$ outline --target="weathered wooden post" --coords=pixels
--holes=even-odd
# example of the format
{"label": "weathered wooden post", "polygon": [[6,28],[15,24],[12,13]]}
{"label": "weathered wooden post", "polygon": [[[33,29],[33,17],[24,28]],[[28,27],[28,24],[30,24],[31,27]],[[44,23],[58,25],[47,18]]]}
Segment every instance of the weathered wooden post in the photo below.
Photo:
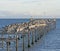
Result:
{"label": "weathered wooden post", "polygon": [[18,35],[16,33],[16,51],[18,51]]}
{"label": "weathered wooden post", "polygon": [[36,38],[37,29],[37,25],[35,28],[35,42],[37,42],[37,36]]}
{"label": "weathered wooden post", "polygon": [[47,30],[46,29],[47,23],[44,27],[44,35],[47,34]]}
{"label": "weathered wooden post", "polygon": [[44,26],[41,27],[43,27],[42,32],[42,37],[44,34]]}
{"label": "weathered wooden post", "polygon": [[41,30],[39,25],[39,40],[40,38],[41,34]]}
{"label": "weathered wooden post", "polygon": [[39,35],[38,27],[37,29],[37,41],[38,39],[38,33]]}
{"label": "weathered wooden post", "polygon": [[[4,41],[2,39],[2,49],[4,45],[3,46]],[[2,37],[3,38],[4,31],[3,30],[1,38]],[[3,28],[4,28],[4,27],[3,26]]]}
{"label": "weathered wooden post", "polygon": [[40,34],[41,32],[40,38],[42,38],[43,34],[43,27],[41,25],[41,30]]}
{"label": "weathered wooden post", "polygon": [[7,41],[7,51],[9,51],[9,38]]}
{"label": "weathered wooden post", "polygon": [[47,32],[46,25],[44,28],[44,34],[48,33]]}
{"label": "weathered wooden post", "polygon": [[24,34],[23,36],[23,51],[24,51]]}
{"label": "weathered wooden post", "polygon": [[29,23],[28,24],[28,28],[27,26],[28,32],[28,49],[30,46],[30,40],[29,36],[30,34]]}
{"label": "weathered wooden post", "polygon": [[39,39],[40,34],[39,31],[39,26],[38,29],[38,33],[37,37],[38,35],[38,41]]}
{"label": "weathered wooden post", "polygon": [[34,32],[33,31],[35,30],[32,30],[32,43],[31,43],[33,46],[34,42],[34,34],[33,36]]}
{"label": "weathered wooden post", "polygon": [[37,36],[36,34],[37,38],[37,42],[38,40],[38,26],[37,29]]}
{"label": "weathered wooden post", "polygon": [[30,36],[29,38],[30,33],[28,29],[28,49],[30,46]]}
{"label": "weathered wooden post", "polygon": [[[2,47],[2,49],[4,45],[3,44],[4,43],[2,39]],[[3,35],[2,33],[2,37],[3,39]]]}
{"label": "weathered wooden post", "polygon": [[40,30],[40,35],[41,33],[40,38],[41,40],[42,34],[42,30]]}
{"label": "weathered wooden post", "polygon": [[24,44],[25,46],[24,42],[25,44],[24,40],[25,34],[25,30],[24,30],[22,35],[23,41],[23,51],[25,51]]}

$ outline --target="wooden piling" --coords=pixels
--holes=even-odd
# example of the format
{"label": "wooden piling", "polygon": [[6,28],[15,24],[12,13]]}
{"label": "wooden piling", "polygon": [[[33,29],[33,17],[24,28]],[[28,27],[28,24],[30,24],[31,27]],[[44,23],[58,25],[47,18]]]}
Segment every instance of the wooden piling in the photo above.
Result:
{"label": "wooden piling", "polygon": [[30,32],[28,30],[28,49],[30,46],[30,37],[29,39]]}
{"label": "wooden piling", "polygon": [[37,42],[37,38],[36,34],[37,32],[36,27],[35,30],[35,42]]}
{"label": "wooden piling", "polygon": [[37,42],[38,40],[38,27],[37,29]]}
{"label": "wooden piling", "polygon": [[38,35],[38,41],[39,39],[39,35],[40,37],[39,30],[39,26],[38,28],[38,33],[37,37]]}
{"label": "wooden piling", "polygon": [[[2,47],[2,49],[4,45],[3,44],[4,43],[2,39]],[[3,39],[3,35],[2,33],[2,37]]]}
{"label": "wooden piling", "polygon": [[16,51],[18,51],[18,35],[16,35]]}
{"label": "wooden piling", "polygon": [[25,51],[24,46],[24,33],[23,36],[23,51]]}
{"label": "wooden piling", "polygon": [[7,51],[9,51],[9,40],[7,40]]}
{"label": "wooden piling", "polygon": [[34,34],[33,36],[34,33],[32,29],[32,43],[31,43],[33,46],[34,42]]}
{"label": "wooden piling", "polygon": [[38,40],[38,33],[39,35],[38,27],[37,29],[37,42]]}

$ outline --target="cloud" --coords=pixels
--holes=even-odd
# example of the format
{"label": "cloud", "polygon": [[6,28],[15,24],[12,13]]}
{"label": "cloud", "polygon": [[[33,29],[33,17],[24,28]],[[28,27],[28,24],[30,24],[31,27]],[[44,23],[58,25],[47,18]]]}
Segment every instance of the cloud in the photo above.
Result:
{"label": "cloud", "polygon": [[43,16],[41,15],[46,16],[60,16],[60,0],[0,0],[0,16],[4,16],[2,15],[9,16],[17,16],[18,17],[23,15],[23,16],[27,15],[38,16]]}

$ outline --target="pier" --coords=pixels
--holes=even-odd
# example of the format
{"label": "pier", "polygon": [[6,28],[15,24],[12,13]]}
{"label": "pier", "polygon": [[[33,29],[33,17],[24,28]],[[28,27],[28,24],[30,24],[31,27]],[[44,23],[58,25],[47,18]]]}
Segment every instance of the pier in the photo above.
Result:
{"label": "pier", "polygon": [[[38,41],[41,41],[42,37],[48,34],[48,33],[56,28],[56,19],[31,19],[30,21],[25,23],[19,24],[14,24],[8,25],[4,27],[3,26],[0,30],[0,39],[1,43],[0,47],[1,45],[0,49],[1,47],[3,51],[9,51],[13,51],[14,48],[14,51],[28,51],[30,50],[28,49],[35,45]],[[5,50],[4,49],[5,47]],[[26,49],[27,49],[28,50],[26,50]]]}

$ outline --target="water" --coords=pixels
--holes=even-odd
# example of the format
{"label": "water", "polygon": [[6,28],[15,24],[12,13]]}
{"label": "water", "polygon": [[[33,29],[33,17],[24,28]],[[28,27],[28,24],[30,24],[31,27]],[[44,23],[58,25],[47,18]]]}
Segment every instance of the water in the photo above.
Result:
{"label": "water", "polygon": [[0,28],[5,26],[6,25],[15,23],[19,23],[28,22],[30,20],[28,19],[0,19]]}

